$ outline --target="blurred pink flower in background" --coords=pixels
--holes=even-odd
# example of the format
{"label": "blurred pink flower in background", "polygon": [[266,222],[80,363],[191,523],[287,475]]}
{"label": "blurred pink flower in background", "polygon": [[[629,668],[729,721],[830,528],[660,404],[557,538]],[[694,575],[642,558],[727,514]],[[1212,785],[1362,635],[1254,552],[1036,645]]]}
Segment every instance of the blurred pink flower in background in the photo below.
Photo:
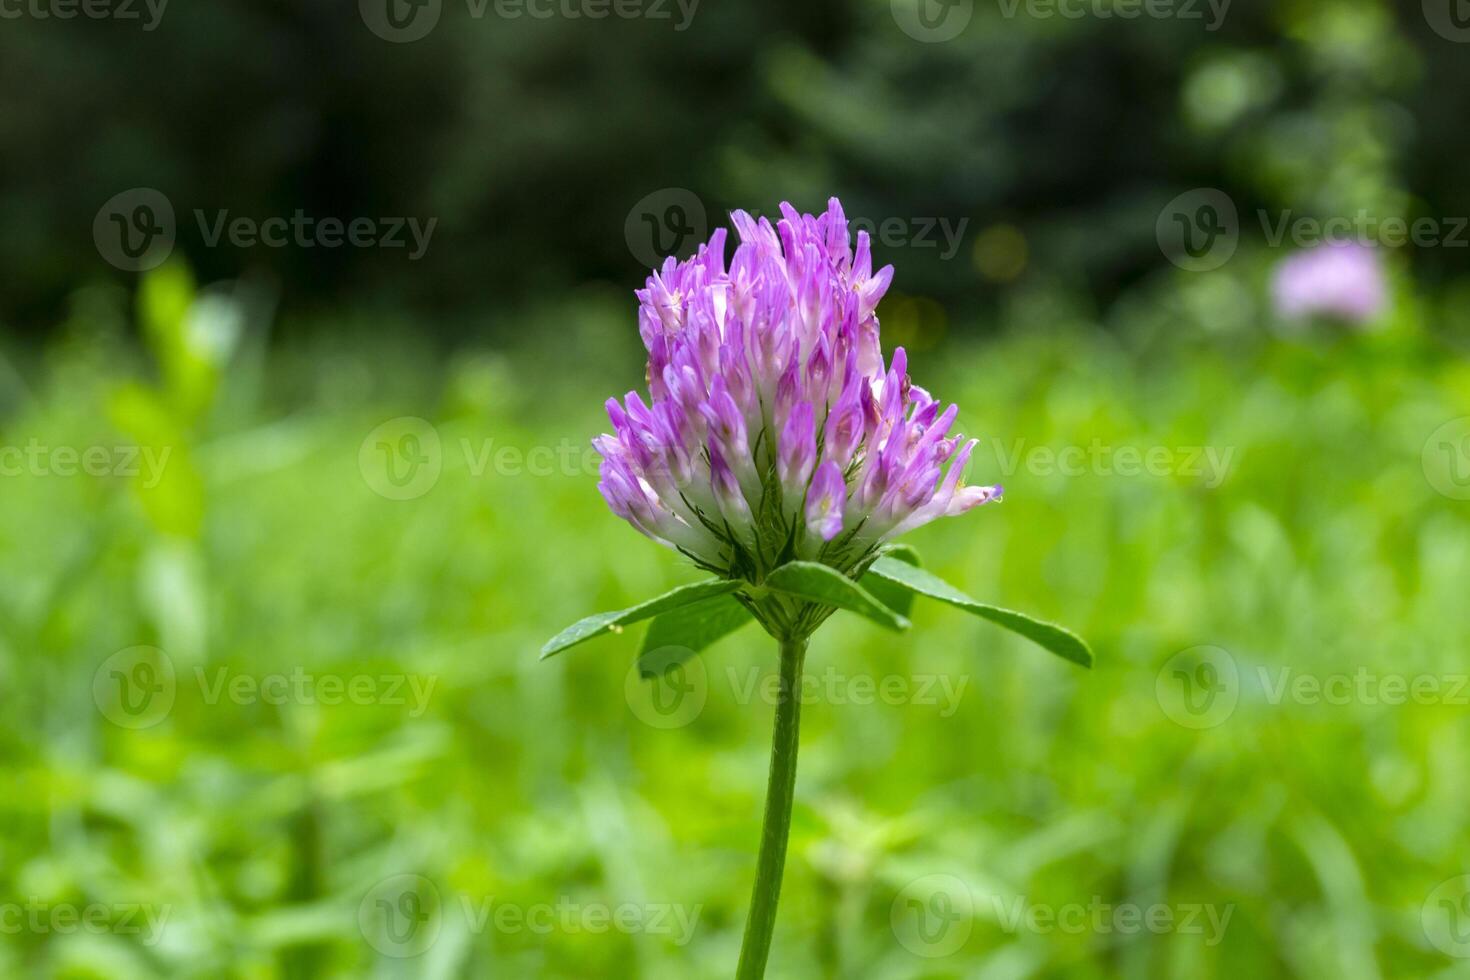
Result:
{"label": "blurred pink flower in background", "polygon": [[1272,291],[1275,310],[1284,318],[1298,320],[1314,316],[1332,317],[1354,326],[1364,326],[1378,316],[1386,305],[1387,291],[1383,267],[1374,247],[1356,243],[1330,243],[1290,255],[1278,264],[1273,274]]}

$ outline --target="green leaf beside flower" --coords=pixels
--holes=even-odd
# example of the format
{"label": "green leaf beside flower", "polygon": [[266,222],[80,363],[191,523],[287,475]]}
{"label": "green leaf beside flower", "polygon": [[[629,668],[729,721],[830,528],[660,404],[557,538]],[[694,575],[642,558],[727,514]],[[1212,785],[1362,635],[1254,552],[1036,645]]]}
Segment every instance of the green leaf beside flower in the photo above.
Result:
{"label": "green leaf beside flower", "polygon": [[742,582],[722,579],[711,579],[677,588],[655,598],[625,609],[595,614],[579,621],[566,628],[546,643],[541,650],[540,658],[544,660],[569,648],[627,624],[639,621],[713,597],[727,594],[740,589]]}
{"label": "green leaf beside flower", "polygon": [[751,612],[731,595],[717,595],[660,614],[653,619],[645,635],[638,659],[640,674],[645,678],[655,677],[683,662],[726,635],[753,621]]}
{"label": "green leaf beside flower", "polygon": [[[877,575],[867,572],[858,580],[860,585],[883,604],[903,616],[909,616],[913,607],[915,594],[912,590]],[[884,549],[882,554],[917,567],[921,566],[922,562],[917,551],[908,544],[892,544]]]}
{"label": "green leaf beside flower", "polygon": [[867,573],[919,594],[942,601],[988,620],[1027,638],[1060,657],[1089,668],[1093,665],[1094,657],[1086,643],[1074,634],[1059,626],[1038,620],[1021,613],[979,602],[928,572],[898,558],[886,556],[873,563]]}

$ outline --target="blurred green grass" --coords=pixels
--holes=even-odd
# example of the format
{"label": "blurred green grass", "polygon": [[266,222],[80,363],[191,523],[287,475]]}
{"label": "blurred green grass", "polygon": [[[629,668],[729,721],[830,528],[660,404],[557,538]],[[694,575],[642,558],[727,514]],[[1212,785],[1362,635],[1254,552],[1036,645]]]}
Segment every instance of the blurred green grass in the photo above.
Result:
{"label": "blurred green grass", "polygon": [[[4,974],[69,977],[236,976],[727,976],[735,960],[753,868],[772,711],[747,685],[774,672],[773,644],[747,628],[704,654],[704,705],[680,728],[647,725],[649,689],[627,684],[641,627],[538,664],[539,643],[569,621],[699,577],[607,513],[580,463],[537,476],[524,453],[585,442],[602,428],[599,401],[639,383],[636,337],[622,307],[590,293],[531,317],[511,348],[440,355],[406,336],[270,343],[247,326],[202,326],[190,284],[161,277],[144,294],[141,347],[106,317],[81,315],[24,375],[36,379],[0,428],[3,445],[170,447],[166,478],[6,475],[0,521],[0,766],[0,903],[167,909],[157,943],[125,930],[7,929],[0,946]],[[1456,961],[1430,944],[1421,918],[1432,890],[1467,867],[1470,741],[1464,704],[1315,703],[1270,695],[1278,674],[1464,677],[1470,504],[1438,494],[1426,479],[1420,449],[1442,422],[1470,414],[1470,369],[1406,317],[1373,337],[1200,328],[1187,284],[1112,333],[1039,292],[1009,311],[997,337],[916,344],[915,379],[962,406],[965,429],[982,439],[970,476],[1006,484],[1006,501],[913,535],[930,566],[973,594],[1069,624],[1095,645],[1098,667],[1084,673],[951,608],[919,603],[911,632],[897,637],[841,614],[813,642],[808,671],[843,682],[806,705],[795,823],[771,977],[1449,976]],[[1223,934],[1016,927],[1014,903],[1055,910],[1090,903],[1211,907],[1230,916]],[[422,416],[439,438],[441,475],[422,496],[394,501],[360,451],[381,423]],[[162,649],[175,673],[174,703],[153,725],[133,730],[94,685],[110,657],[141,644]],[[947,957],[924,957],[901,939],[905,890],[937,874],[959,879],[974,899],[965,943]],[[429,948],[405,959],[358,919],[382,881],[407,873],[430,881],[441,902]],[[515,907],[673,907],[697,916],[691,933],[476,923],[487,902]],[[1223,648],[1240,675],[1236,708],[1212,727],[1187,728],[1170,693],[1176,654],[1202,646]],[[1169,449],[1167,474],[1059,473],[1030,451],[1093,446]],[[360,704],[293,695],[268,704],[248,684],[299,674],[376,684]],[[854,681],[894,679],[960,693],[859,704]],[[1181,465],[1205,446],[1232,461],[1218,487]],[[246,695],[211,694],[218,677],[246,679]]]}

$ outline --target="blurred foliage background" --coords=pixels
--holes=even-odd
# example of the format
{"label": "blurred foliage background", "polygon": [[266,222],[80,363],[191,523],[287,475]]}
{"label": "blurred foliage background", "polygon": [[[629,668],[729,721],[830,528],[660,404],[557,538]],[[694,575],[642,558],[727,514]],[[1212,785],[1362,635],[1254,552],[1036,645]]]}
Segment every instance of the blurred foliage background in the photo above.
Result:
{"label": "blurred foliage background", "polygon": [[[920,604],[901,638],[839,614],[814,642],[808,669],[849,682],[806,706],[796,816],[771,977],[1470,977],[1468,675],[1470,447],[1440,435],[1470,414],[1470,270],[1455,216],[1470,215],[1464,168],[1470,54],[1432,4],[1236,1],[1214,15],[1122,18],[1105,2],[1074,18],[978,0],[958,37],[928,44],[902,29],[904,1],[700,4],[689,18],[504,18],[450,2],[428,37],[399,45],[377,37],[350,3],[228,1],[166,8],[158,23],[8,15],[0,32],[0,465],[0,973],[43,977],[719,977],[732,973],[753,871],[772,710],[748,685],[774,672],[773,644],[748,628],[699,660],[700,708],[674,728],[650,724],[650,688],[629,679],[641,626],[541,665],[535,650],[562,625],[698,576],[606,513],[584,447],[605,426],[600,401],[642,383],[631,291],[647,274],[641,205],[677,202],[712,229],[730,207],[815,209],[838,193],[852,217],[901,227],[874,251],[898,273],[881,311],[886,345],[907,344],[919,383],[962,406],[963,429],[982,438],[970,478],[1007,485],[1006,503],[914,535],[930,566],[975,595],[1067,623],[1093,641],[1099,666],[1083,673],[952,609]],[[1435,219],[1446,239],[1380,251],[1388,302],[1368,323],[1286,322],[1269,300],[1272,270],[1296,248],[1262,228],[1283,216]],[[210,245],[194,210],[250,217],[434,218],[427,251]],[[93,235],[104,202],[138,186],[163,192],[179,217],[170,260],[143,275],[112,267]],[[1240,212],[1238,249],[1218,267],[1190,272],[1167,258],[1157,228],[1171,201],[1197,187],[1220,188]],[[1018,925],[1014,910],[1161,905],[1230,915],[1220,930]],[[1281,677],[1430,679],[1438,694],[1399,705],[1363,692],[1336,701],[1279,693]],[[485,919],[556,905],[694,915],[689,931]],[[1064,471],[1034,454],[1097,446],[1169,452],[1164,472]],[[905,903],[934,880],[961,882],[948,945],[914,938]],[[956,697],[854,704],[852,680],[947,683]],[[406,486],[377,457],[407,430],[435,476]],[[1199,715],[1178,699],[1180,671],[1232,699]],[[406,940],[381,915],[380,902],[422,918]],[[130,701],[127,682],[167,696]]]}

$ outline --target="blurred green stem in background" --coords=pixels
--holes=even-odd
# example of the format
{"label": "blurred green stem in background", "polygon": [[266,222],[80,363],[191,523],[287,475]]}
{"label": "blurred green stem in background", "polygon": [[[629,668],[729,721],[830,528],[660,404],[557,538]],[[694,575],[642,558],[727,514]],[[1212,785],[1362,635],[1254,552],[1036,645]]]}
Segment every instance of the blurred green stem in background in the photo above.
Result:
{"label": "blurred green stem in background", "polygon": [[780,647],[780,695],[777,703],[766,800],[756,878],[737,971],[737,980],[759,980],[764,974],[773,932],[787,848],[792,809],[799,742],[800,714],[800,680],[808,641],[807,637],[781,639]]}

